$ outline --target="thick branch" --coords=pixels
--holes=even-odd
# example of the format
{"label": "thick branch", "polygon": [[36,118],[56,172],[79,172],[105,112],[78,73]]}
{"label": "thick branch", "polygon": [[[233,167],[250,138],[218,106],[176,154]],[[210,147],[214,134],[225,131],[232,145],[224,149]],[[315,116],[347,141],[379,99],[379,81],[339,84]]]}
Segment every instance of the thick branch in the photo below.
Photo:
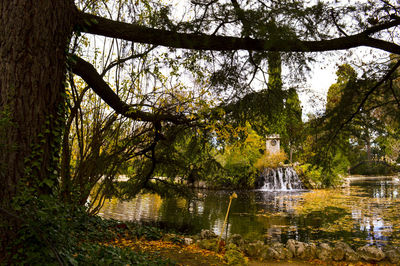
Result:
{"label": "thick branch", "polygon": [[370,47],[379,49],[390,52],[395,54],[399,54],[400,50],[400,46],[394,43],[389,42],[378,39],[367,37],[365,37],[365,44],[363,45]]}
{"label": "thick branch", "polygon": [[394,20],[384,23],[373,26],[365,30],[364,33],[369,35],[386,29],[400,25],[400,18],[395,18]]}
{"label": "thick branch", "polygon": [[115,110],[115,112],[124,116],[135,120],[151,122],[165,121],[169,121],[178,124],[189,122],[186,118],[181,118],[177,116],[170,114],[163,113],[161,114],[156,114],[133,109],[131,106],[122,101],[118,96],[109,86],[102,78],[100,75],[92,65],[84,60],[78,57],[74,56],[74,63],[70,65],[73,73],[81,77],[93,90],[96,94],[106,102],[109,106]]}
{"label": "thick branch", "polygon": [[[370,38],[367,35],[371,33],[370,29],[355,35],[337,38],[329,40],[313,41],[304,41],[293,39],[261,40],[263,39],[242,38],[223,36],[216,36],[204,34],[183,33],[179,33],[167,30],[154,29],[139,25],[120,22],[81,12],[80,24],[83,31],[89,33],[115,38],[141,43],[160,45],[174,48],[178,48],[202,50],[217,50],[221,51],[228,50],[246,50],[269,51],[296,52],[314,52],[338,50],[342,50],[362,46],[367,46],[385,50],[392,53],[400,54],[400,46],[387,42]],[[400,22],[388,23],[387,27],[396,25]],[[386,43],[386,45],[381,44]]]}

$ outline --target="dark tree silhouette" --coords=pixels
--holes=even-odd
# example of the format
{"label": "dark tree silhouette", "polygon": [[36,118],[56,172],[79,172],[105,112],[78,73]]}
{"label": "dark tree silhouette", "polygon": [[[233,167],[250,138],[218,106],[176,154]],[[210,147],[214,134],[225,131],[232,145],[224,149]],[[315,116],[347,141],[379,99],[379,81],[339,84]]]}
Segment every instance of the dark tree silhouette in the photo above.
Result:
{"label": "dark tree silhouette", "polygon": [[[0,208],[4,211],[10,209],[10,204],[18,189],[17,184],[22,181],[27,185],[38,183],[39,193],[50,193],[58,180],[57,167],[64,114],[65,89],[64,80],[68,68],[83,78],[98,95],[118,113],[134,119],[153,122],[168,121],[174,123],[184,123],[186,118],[163,113],[144,112],[127,105],[112,91],[88,62],[67,54],[70,38],[76,30],[88,33],[135,42],[164,46],[172,48],[225,51],[230,50],[297,52],[314,52],[342,50],[363,46],[379,49],[396,54],[400,54],[400,47],[396,43],[377,38],[376,34],[400,25],[400,18],[395,15],[370,27],[362,27],[358,33],[332,36],[328,39],[310,40],[301,35],[281,35],[277,32],[263,35],[261,30],[257,30],[257,35],[245,32],[239,36],[224,36],[196,30],[180,30],[162,29],[115,21],[79,11],[72,0],[43,0],[39,1],[27,0],[0,0],[0,97],[1,133],[0,148]],[[1,238],[6,239],[11,236],[6,227],[2,227]],[[10,216],[0,215],[1,222],[10,223]],[[242,10],[241,15],[249,20],[249,10]],[[241,10],[237,3],[233,1],[236,11]],[[215,1],[208,4],[219,4]],[[341,29],[338,34],[345,32]]]}

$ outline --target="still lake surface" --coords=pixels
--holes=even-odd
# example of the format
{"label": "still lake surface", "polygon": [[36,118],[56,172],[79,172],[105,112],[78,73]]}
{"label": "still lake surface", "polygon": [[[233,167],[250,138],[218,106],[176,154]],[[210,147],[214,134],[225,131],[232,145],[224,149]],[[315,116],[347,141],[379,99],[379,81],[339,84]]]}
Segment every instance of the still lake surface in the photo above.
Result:
{"label": "still lake surface", "polygon": [[[233,199],[225,237],[234,234],[240,234],[246,239],[253,240],[272,241],[277,240],[285,243],[288,238],[306,242],[321,241],[333,242],[338,241],[345,241],[355,246],[370,244],[381,246],[389,244],[400,245],[400,183],[389,178],[365,181],[354,181],[348,188],[307,191],[277,192],[253,190],[241,191],[235,191],[239,198]],[[99,214],[103,217],[121,220],[133,220],[148,224],[155,224],[159,226],[191,234],[197,233],[204,229],[209,229],[219,234],[221,230],[232,191],[197,190],[192,198],[188,199],[177,197],[163,198],[154,194],[142,194],[130,201],[121,201],[114,199],[105,203]]]}

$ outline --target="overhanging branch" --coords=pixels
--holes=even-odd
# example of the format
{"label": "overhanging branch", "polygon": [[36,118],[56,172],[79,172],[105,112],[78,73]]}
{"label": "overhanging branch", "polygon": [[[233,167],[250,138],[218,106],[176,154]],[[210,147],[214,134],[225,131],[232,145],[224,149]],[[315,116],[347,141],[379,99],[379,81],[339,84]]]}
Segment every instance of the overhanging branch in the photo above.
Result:
{"label": "overhanging branch", "polygon": [[367,91],[363,97],[356,110],[350,116],[346,121],[341,124],[339,128],[335,131],[335,133],[331,139],[332,140],[336,138],[336,137],[342,129],[356,117],[361,111],[364,105],[372,93],[378,89],[385,81],[389,80],[390,76],[400,67],[400,59],[385,75],[383,78]]}
{"label": "overhanging branch", "polygon": [[187,123],[191,121],[184,117],[180,117],[172,114],[162,113],[158,113],[160,114],[146,112],[139,110],[135,109],[131,106],[122,101],[118,96],[109,86],[102,78],[95,68],[89,63],[82,59],[78,57],[73,55],[74,59],[72,64],[71,62],[71,69],[73,73],[79,76],[92,88],[94,92],[110,106],[117,113],[129,118],[140,121],[145,121],[154,123],[162,121],[168,121],[177,124]]}
{"label": "overhanging branch", "polygon": [[394,27],[400,25],[400,18],[396,17],[394,20],[380,24],[373,26],[365,30],[363,33],[368,34],[368,35],[373,34],[380,31]]}
{"label": "overhanging branch", "polygon": [[285,52],[315,52],[339,50],[343,50],[362,46],[366,46],[381,49],[396,54],[400,54],[400,46],[386,41],[370,38],[368,35],[377,31],[399,25],[400,21],[397,20],[374,28],[368,29],[358,34],[329,40],[313,41],[303,41],[295,39],[284,39],[268,40],[209,35],[205,34],[181,33],[165,30],[156,29],[129,23],[119,22],[93,15],[80,12],[80,27],[84,32],[141,43],[159,45],[174,48],[192,49],[201,50],[217,50],[221,51],[228,50],[278,51]]}

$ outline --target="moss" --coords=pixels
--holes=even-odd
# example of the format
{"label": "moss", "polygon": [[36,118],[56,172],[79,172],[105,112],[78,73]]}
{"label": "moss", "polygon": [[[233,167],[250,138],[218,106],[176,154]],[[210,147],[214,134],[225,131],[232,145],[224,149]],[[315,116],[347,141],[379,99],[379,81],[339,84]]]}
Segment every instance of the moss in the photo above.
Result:
{"label": "moss", "polygon": [[228,265],[248,265],[248,259],[239,251],[237,246],[233,244],[229,244],[226,252],[224,258],[227,262]]}

